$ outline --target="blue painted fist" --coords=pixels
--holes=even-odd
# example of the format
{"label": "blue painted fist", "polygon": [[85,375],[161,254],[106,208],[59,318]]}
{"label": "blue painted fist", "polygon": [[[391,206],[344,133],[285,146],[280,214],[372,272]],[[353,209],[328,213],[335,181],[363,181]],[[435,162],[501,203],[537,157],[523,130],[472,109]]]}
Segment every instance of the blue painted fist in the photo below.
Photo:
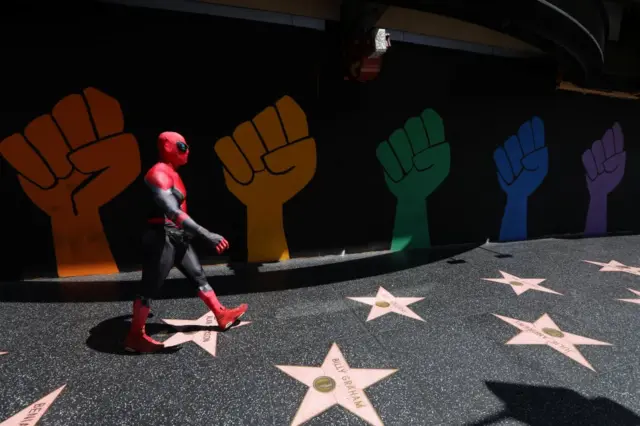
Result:
{"label": "blue painted fist", "polygon": [[533,119],[522,124],[517,135],[513,135],[505,142],[504,147],[498,147],[494,153],[494,158],[497,168],[498,179],[501,187],[510,198],[526,198],[538,188],[547,174],[548,170],[548,151],[545,145],[544,125],[542,119],[533,116]]}

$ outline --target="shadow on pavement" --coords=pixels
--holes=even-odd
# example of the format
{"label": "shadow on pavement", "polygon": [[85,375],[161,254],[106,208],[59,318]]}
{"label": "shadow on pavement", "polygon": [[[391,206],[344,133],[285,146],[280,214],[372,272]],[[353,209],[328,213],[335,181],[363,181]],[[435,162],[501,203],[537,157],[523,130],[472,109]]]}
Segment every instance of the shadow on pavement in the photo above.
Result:
{"label": "shadow on pavement", "polygon": [[[86,345],[93,350],[98,352],[121,355],[130,355],[135,356],[141,354],[131,353],[124,350],[124,340],[129,330],[131,315],[125,315],[105,320],[90,330],[90,335],[86,341]],[[173,327],[167,324],[161,323],[147,323],[146,328],[147,334],[158,338],[164,335],[167,336],[175,331]],[[153,355],[170,354],[177,352],[181,347],[175,346],[153,354]]]}
{"label": "shadow on pavement", "polygon": [[[228,267],[234,271],[234,275],[227,275],[210,277],[210,282],[219,295],[252,293],[309,287],[376,276],[420,266],[448,258],[453,259],[449,263],[453,265],[465,262],[453,257],[479,247],[482,243],[460,246],[397,252],[357,259],[324,264],[266,271],[258,271],[261,264],[231,263]],[[91,302],[132,300],[138,287],[138,280],[106,281],[43,281],[0,282],[0,301],[53,303],[68,302]],[[157,299],[193,297],[197,292],[185,278],[166,280]]]}
{"label": "shadow on pavement", "polygon": [[637,414],[623,406],[609,399],[601,397],[590,399],[570,389],[549,387],[544,387],[498,382],[486,382],[487,387],[499,398],[504,402],[504,410],[494,415],[474,423],[469,423],[468,426],[481,426],[495,424],[501,424],[508,419],[516,420],[530,426],[569,425],[591,426],[640,425],[640,418]]}

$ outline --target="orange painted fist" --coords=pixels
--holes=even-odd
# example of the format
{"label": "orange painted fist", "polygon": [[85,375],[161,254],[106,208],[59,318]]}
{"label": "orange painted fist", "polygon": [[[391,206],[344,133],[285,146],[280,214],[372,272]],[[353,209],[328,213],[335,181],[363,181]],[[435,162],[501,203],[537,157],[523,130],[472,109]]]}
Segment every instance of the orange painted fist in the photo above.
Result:
{"label": "orange painted fist", "polygon": [[13,134],[0,143],[0,154],[17,170],[22,188],[34,203],[51,217],[56,257],[59,276],[85,275],[118,272],[100,219],[99,208],[119,194],[134,181],[140,172],[140,156],[137,141],[132,134],[124,133],[124,118],[118,101],[94,88],[87,88],[80,94],[68,95],[55,105],[51,114],[42,115],[29,123],[23,134]]}

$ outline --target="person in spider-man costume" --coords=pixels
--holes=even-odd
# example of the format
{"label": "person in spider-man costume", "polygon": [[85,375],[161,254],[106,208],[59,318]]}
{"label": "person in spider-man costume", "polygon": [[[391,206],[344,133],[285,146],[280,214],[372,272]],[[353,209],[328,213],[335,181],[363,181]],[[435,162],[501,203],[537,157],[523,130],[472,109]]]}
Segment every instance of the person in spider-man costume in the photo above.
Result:
{"label": "person in spider-man costume", "polygon": [[200,238],[206,241],[220,254],[228,248],[229,244],[224,237],[209,231],[196,223],[187,213],[187,192],[177,170],[188,162],[189,146],[180,134],[173,132],[162,132],[158,139],[159,161],[145,174],[145,182],[153,199],[151,215],[148,220],[149,226],[143,237],[143,265],[140,295],[134,301],[131,327],[125,342],[125,350],[132,352],[148,353],[162,350],[164,345],[148,336],[145,330],[145,324],[150,312],[150,302],[163,283],[174,265],[198,288],[198,295],[215,315],[219,327],[226,330],[246,312],[248,306],[245,304],[229,309],[221,305],[209,283],[197,256],[189,242],[194,238]]}

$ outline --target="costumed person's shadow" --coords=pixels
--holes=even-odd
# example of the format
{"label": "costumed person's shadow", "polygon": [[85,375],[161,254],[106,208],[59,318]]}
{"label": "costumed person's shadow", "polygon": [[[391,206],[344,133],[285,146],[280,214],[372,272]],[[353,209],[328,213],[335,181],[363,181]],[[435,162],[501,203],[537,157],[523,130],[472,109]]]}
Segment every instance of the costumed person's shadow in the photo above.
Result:
{"label": "costumed person's shadow", "polygon": [[[181,345],[172,346],[160,351],[149,354],[142,354],[129,352],[124,349],[124,341],[129,331],[131,324],[131,315],[124,315],[103,321],[90,330],[90,334],[85,344],[94,351],[120,355],[153,355],[172,354],[181,349]],[[157,323],[147,323],[145,327],[148,335],[157,338],[166,338],[176,332],[176,327],[167,324]]]}

